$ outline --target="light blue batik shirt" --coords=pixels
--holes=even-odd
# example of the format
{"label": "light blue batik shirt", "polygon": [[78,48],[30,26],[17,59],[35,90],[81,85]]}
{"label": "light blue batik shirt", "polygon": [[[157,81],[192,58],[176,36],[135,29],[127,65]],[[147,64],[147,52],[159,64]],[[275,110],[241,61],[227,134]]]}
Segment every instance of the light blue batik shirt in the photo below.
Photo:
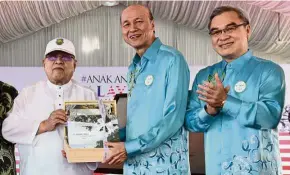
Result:
{"label": "light blue batik shirt", "polygon": [[127,111],[126,140],[125,145],[128,155],[128,159],[125,163],[124,168],[124,174],[143,174],[147,175],[164,174],[188,174],[189,172],[187,133],[183,126],[185,116],[189,82],[189,68],[183,56],[180,52],[173,48],[162,44],[158,37],[147,50],[141,58],[136,54],[131,65],[129,66],[128,79],[128,98]]}
{"label": "light blue batik shirt", "polygon": [[[189,99],[186,117],[186,128],[194,132],[205,132],[206,175],[281,175],[281,169],[277,126],[281,117],[281,114],[284,103],[285,87],[285,79],[283,69],[273,62],[258,58],[252,55],[251,51],[249,51],[230,63],[223,61],[201,70],[196,76]],[[212,77],[217,72],[222,79],[224,87],[230,85],[230,91],[223,107],[219,114],[213,117],[207,114],[204,108],[205,103],[198,99],[197,89],[197,85],[209,80],[213,80]]]}

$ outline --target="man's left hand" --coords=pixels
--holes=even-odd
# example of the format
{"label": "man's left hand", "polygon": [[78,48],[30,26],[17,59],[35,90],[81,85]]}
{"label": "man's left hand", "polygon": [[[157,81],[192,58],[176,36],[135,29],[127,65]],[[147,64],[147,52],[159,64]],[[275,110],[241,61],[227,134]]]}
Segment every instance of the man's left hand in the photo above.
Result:
{"label": "man's left hand", "polygon": [[118,165],[124,163],[127,158],[127,153],[126,151],[124,142],[108,142],[104,144],[109,148],[109,157],[105,158],[107,159],[102,162],[103,163],[111,165]]}
{"label": "man's left hand", "polygon": [[64,158],[68,158],[66,156],[66,152],[63,150],[61,150],[62,155]]}
{"label": "man's left hand", "polygon": [[218,74],[215,74],[216,86],[211,83],[205,81],[203,85],[198,85],[199,89],[196,92],[200,95],[198,98],[203,101],[207,103],[209,105],[215,108],[219,108],[222,107],[223,103],[227,98],[227,94],[229,91],[230,87],[228,85],[225,89],[221,81],[218,76]]}

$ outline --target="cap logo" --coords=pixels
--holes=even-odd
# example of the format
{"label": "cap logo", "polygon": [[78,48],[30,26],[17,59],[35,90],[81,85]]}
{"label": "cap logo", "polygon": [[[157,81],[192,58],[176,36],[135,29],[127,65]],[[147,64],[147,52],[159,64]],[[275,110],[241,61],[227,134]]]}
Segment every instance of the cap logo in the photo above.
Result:
{"label": "cap logo", "polygon": [[62,45],[64,43],[63,40],[64,39],[57,39],[56,42],[57,45]]}

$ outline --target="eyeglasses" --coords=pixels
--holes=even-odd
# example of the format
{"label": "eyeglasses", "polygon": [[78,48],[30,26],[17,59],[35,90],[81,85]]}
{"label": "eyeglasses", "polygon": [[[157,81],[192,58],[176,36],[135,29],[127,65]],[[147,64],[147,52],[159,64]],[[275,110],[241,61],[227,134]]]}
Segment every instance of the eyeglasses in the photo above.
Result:
{"label": "eyeglasses", "polygon": [[210,31],[209,34],[210,35],[214,37],[218,37],[222,35],[222,33],[229,34],[230,34],[235,31],[238,27],[243,26],[245,26],[249,24],[247,23],[244,23],[236,25],[231,25],[223,29],[218,30],[214,30],[216,29]]}
{"label": "eyeglasses", "polygon": [[59,58],[61,58],[61,60],[65,62],[69,62],[73,60],[74,58],[74,56],[73,55],[63,54],[59,54],[57,55],[47,55],[46,58],[50,61],[55,61]]}

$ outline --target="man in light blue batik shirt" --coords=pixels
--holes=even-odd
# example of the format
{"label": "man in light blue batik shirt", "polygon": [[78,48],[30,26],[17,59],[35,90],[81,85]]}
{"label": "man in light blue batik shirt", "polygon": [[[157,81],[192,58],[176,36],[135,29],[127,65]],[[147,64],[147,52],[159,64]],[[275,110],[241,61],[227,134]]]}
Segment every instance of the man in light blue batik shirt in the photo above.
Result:
{"label": "man in light blue batik shirt", "polygon": [[105,163],[114,164],[121,163],[126,160],[124,167],[124,174],[144,174],[148,175],[163,174],[189,174],[189,162],[187,140],[187,133],[183,126],[188,92],[189,80],[189,71],[188,66],[182,54],[174,48],[165,45],[161,43],[160,39],[155,37],[155,28],[152,14],[148,8],[140,5],[133,5],[128,7],[122,12],[121,19],[121,25],[124,40],[137,51],[132,63],[129,67],[128,78],[128,98],[127,113],[126,136],[125,142],[107,144],[114,153]]}
{"label": "man in light blue batik shirt", "polygon": [[192,91],[189,98],[188,107],[186,115],[186,126],[190,131],[197,132],[204,132],[206,163],[206,175],[282,175],[279,148],[279,143],[277,129],[284,103],[285,87],[285,80],[284,73],[280,66],[270,61],[253,56],[251,51],[248,50],[248,42],[250,35],[250,27],[248,18],[239,9],[224,6],[216,8],[213,12],[210,18],[209,29],[213,47],[218,54],[222,56],[223,60],[218,63],[201,70],[196,76],[193,84]]}

